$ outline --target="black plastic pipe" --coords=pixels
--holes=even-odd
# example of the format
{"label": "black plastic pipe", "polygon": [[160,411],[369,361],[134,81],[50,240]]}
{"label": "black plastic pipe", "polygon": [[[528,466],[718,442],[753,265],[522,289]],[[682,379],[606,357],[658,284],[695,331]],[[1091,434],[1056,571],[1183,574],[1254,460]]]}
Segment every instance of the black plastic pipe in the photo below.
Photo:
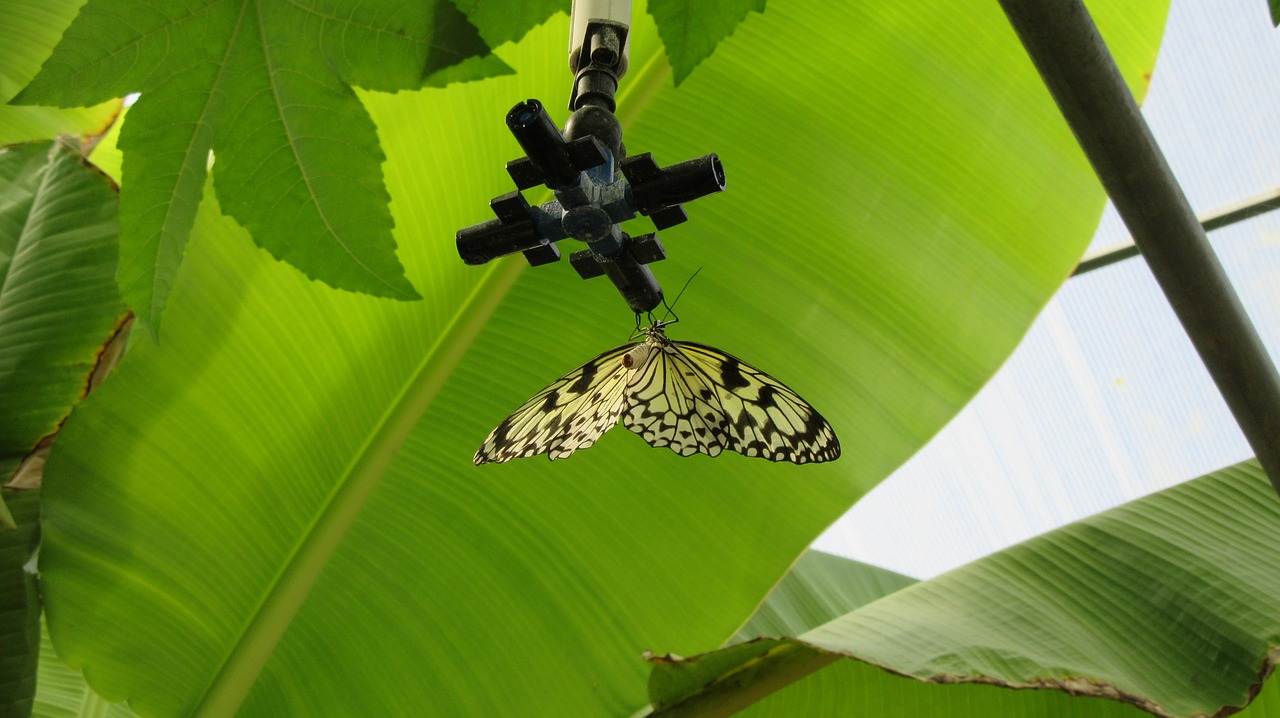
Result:
{"label": "black plastic pipe", "polygon": [[568,188],[577,183],[580,173],[573,165],[560,132],[540,102],[534,98],[513,106],[506,116],[506,124],[535,167],[539,170],[548,187],[555,190]]}
{"label": "black plastic pipe", "polygon": [[1280,377],[1166,161],[1084,5],[1078,0],[999,0],[1003,10],[1042,77],[1141,252],[1277,492],[1280,493]]}

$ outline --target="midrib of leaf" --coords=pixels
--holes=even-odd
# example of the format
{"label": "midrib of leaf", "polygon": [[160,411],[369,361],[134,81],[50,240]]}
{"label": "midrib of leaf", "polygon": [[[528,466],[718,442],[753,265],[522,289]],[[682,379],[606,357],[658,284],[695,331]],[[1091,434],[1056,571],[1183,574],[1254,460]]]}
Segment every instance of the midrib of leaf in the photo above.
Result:
{"label": "midrib of leaf", "polygon": [[[234,42],[228,42],[224,51],[219,69],[198,120],[202,122],[210,115],[210,110],[217,95],[217,88],[222,86]],[[181,193],[178,188],[182,183],[179,179],[167,200],[164,220],[161,232],[153,238],[156,244],[162,243],[164,236],[170,233],[168,228],[173,219],[174,200],[180,197]],[[158,317],[162,310],[166,297],[157,297],[155,291],[155,279],[160,268],[159,251],[152,262],[150,297],[152,317]],[[184,167],[190,167],[190,160],[199,131],[195,131],[192,135],[184,153]],[[238,36],[244,21],[244,7],[243,5],[236,27],[232,33],[232,37]],[[126,282],[122,278],[117,282],[121,287],[129,286],[146,272],[143,270]],[[207,148],[203,157],[197,158],[197,162],[207,163],[209,153]],[[151,245],[154,241],[150,238],[142,249]]]}
{"label": "midrib of leaf", "polygon": [[219,717],[234,714],[248,693],[295,614],[403,444],[522,271],[524,263],[510,260],[494,263],[447,324],[344,472],[265,593],[192,714]]}
{"label": "midrib of leaf", "polygon": [[276,80],[277,74],[266,36],[266,25],[261,11],[262,5],[261,0],[244,0],[253,3],[258,16],[258,33],[263,55],[264,64],[268,72],[268,85],[271,89],[274,106],[288,140],[287,144],[294,161],[304,182],[317,214],[324,224],[326,232],[344,251],[351,261],[384,286],[391,290],[392,295],[402,295],[402,292],[365,264],[343,239],[340,233],[333,228],[324,209],[324,203],[318,199],[312,183],[312,178],[307,165],[303,161],[297,150],[294,133],[286,117]]}
{"label": "midrib of leaf", "polygon": [[[194,9],[184,17],[173,20],[166,25],[156,28],[153,32],[141,34],[131,41],[120,46],[115,50],[105,56],[104,60],[128,55],[134,57],[138,55],[137,48],[158,35],[184,23],[193,21],[197,17],[228,0],[212,0],[199,8]],[[26,87],[12,99],[17,101],[26,91]],[[135,87],[133,91],[140,91],[142,87]],[[154,71],[150,77],[154,77]]]}
{"label": "midrib of leaf", "polygon": [[693,0],[688,0],[685,4],[685,17],[686,21],[682,24],[681,31],[681,42],[686,48],[689,44],[692,26],[692,21],[695,11]]}
{"label": "midrib of leaf", "polygon": [[[221,716],[234,714],[250,691],[296,613],[391,462],[464,355],[528,265],[521,258],[509,257],[492,263],[469,296],[461,304],[388,409],[350,463],[266,591],[192,713],[198,716]],[[641,114],[671,71],[660,51],[653,52],[618,97],[618,118],[625,129]]]}
{"label": "midrib of leaf", "polygon": [[3,297],[12,287],[11,280],[16,269],[21,272],[20,261],[30,243],[31,237],[30,227],[33,219],[45,211],[45,204],[51,192],[50,185],[52,181],[51,160],[58,148],[59,143],[55,142],[50,148],[46,161],[45,167],[40,170],[41,178],[35,190],[31,206],[26,215],[24,224],[9,263],[4,277],[0,279],[0,306],[3,306]]}
{"label": "midrib of leaf", "polygon": [[[332,13],[321,12],[313,6],[301,4],[295,0],[287,0],[286,4],[298,12],[318,18],[325,21],[345,26],[355,27],[373,34],[384,36],[391,40],[399,40],[408,36],[401,35],[388,31],[385,27],[372,25],[368,23],[356,22],[354,18],[342,17]],[[428,41],[423,43],[430,48],[435,46]]]}

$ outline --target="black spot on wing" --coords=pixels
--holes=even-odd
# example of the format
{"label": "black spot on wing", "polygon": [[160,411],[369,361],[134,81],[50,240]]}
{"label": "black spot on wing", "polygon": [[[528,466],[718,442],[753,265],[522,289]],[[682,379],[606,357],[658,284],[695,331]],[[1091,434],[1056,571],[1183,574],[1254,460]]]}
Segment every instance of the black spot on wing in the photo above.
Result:
{"label": "black spot on wing", "polygon": [[773,386],[766,384],[762,384],[759,390],[758,396],[755,401],[756,404],[767,409],[772,408],[777,406],[775,396],[777,393]]}
{"label": "black spot on wing", "polygon": [[568,391],[575,394],[580,394],[586,391],[591,385],[598,370],[598,364],[595,362],[589,362],[578,369],[581,373],[575,382],[568,387]]}
{"label": "black spot on wing", "polygon": [[750,382],[743,376],[739,368],[740,362],[735,358],[728,355],[724,355],[724,359],[721,365],[720,374],[720,379],[723,386],[728,389],[731,390],[749,386]]}
{"label": "black spot on wing", "polygon": [[552,411],[557,406],[559,398],[559,392],[555,391],[550,391],[546,396],[540,409],[544,413]]}
{"label": "black spot on wing", "polygon": [[493,432],[492,439],[493,444],[497,445],[501,445],[505,443],[511,426],[510,416],[501,422],[495,429]]}

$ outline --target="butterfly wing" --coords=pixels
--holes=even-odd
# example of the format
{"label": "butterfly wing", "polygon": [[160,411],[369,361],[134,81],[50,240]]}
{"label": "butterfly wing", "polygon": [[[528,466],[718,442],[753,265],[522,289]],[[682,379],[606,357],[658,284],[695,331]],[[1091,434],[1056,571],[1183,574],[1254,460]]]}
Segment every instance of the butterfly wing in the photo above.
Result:
{"label": "butterfly wing", "polygon": [[654,447],[666,447],[683,456],[699,453],[715,456],[727,448],[747,456],[799,463],[822,462],[839,458],[841,447],[829,423],[795,392],[761,370],[713,347],[691,342],[673,342],[665,337],[660,324],[651,327],[645,344],[626,344],[599,355],[546,387],[500,423],[485,440],[472,459],[476,465],[547,453],[553,461],[589,447],[620,420]]}
{"label": "butterfly wing", "polygon": [[623,364],[622,357],[637,345],[627,344],[606,352],[568,373],[531,398],[500,423],[483,442],[473,458],[474,464],[495,463],[546,453],[553,460],[570,456],[575,451],[590,447],[605,432],[617,424],[624,403],[623,398],[628,376],[632,372]]}
{"label": "butterfly wing", "polygon": [[663,337],[661,342],[652,339],[649,360],[639,368],[632,377],[626,392],[626,406],[622,414],[622,423],[654,447],[666,447],[685,457],[699,452],[717,457],[728,444],[724,411],[708,376],[673,347],[671,342]]}
{"label": "butterfly wing", "polygon": [[824,462],[838,458],[842,450],[830,424],[807,402],[791,389],[764,372],[716,348],[692,342],[671,342],[681,362],[700,371],[705,377],[705,385],[713,388],[723,417],[723,427],[719,430],[725,436],[724,447],[747,456],[798,463]]}

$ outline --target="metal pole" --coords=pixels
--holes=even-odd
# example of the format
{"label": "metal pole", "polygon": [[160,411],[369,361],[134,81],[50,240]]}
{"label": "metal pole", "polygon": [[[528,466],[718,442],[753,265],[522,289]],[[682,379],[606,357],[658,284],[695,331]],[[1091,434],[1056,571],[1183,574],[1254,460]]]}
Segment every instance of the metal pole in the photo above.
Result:
{"label": "metal pole", "polygon": [[[1206,233],[1249,219],[1280,208],[1280,190],[1271,190],[1263,195],[1219,209],[1198,218]],[[1083,259],[1068,278],[1073,278],[1081,275],[1139,255],[1138,246],[1130,244]]]}
{"label": "metal pole", "polygon": [[1135,241],[1274,487],[1280,494],[1280,377],[1207,240],[1205,232],[1188,203],[1084,5],[1078,0],[999,0],[1002,7]]}

